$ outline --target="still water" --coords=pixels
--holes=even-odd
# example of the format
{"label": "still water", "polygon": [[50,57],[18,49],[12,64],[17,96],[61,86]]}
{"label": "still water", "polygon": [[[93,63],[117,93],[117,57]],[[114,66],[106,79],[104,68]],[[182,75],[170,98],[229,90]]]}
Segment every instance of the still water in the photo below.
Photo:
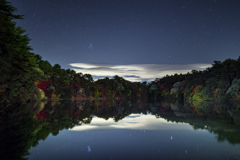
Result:
{"label": "still water", "polygon": [[9,106],[1,111],[0,133],[1,147],[0,156],[4,159],[28,159],[39,160],[56,159],[60,160],[71,159],[104,159],[102,160],[121,159],[188,159],[235,160],[240,159],[240,117],[238,105],[230,104],[210,104],[204,107],[169,102],[161,102],[152,104],[139,102],[134,103],[130,102],[100,102],[96,103],[84,102],[61,101],[59,102],[53,102],[33,104],[22,104],[18,106]]}

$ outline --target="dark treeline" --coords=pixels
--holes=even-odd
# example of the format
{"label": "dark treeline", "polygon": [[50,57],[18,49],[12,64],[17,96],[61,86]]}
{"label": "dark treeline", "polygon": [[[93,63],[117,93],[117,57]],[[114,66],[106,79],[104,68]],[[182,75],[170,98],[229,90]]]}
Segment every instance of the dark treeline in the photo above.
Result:
{"label": "dark treeline", "polygon": [[52,65],[47,61],[42,60],[41,56],[31,52],[31,47],[28,45],[30,40],[27,35],[24,35],[25,30],[16,24],[15,20],[23,18],[22,16],[13,14],[17,10],[5,0],[1,0],[0,3],[0,87],[0,102],[35,101],[46,99],[52,100],[57,99],[93,99],[97,100],[112,99],[128,99],[151,100],[158,100],[164,98],[175,98],[187,101],[191,101],[196,104],[206,100],[216,101],[221,100],[240,100],[239,91],[240,80],[238,76],[240,71],[240,59],[228,59],[223,62],[215,61],[212,67],[202,71],[191,70],[191,73],[183,74],[177,74],[170,76],[166,76],[149,83],[145,82],[130,82],[116,75],[111,80],[108,77],[94,81],[90,74],[77,73],[73,70],[67,69],[62,69],[59,64]]}
{"label": "dark treeline", "polygon": [[12,7],[6,0],[1,0],[0,3],[0,75],[0,102],[27,101],[36,101],[48,98],[49,99],[69,99],[76,98],[74,99],[93,98],[97,99],[130,98],[140,98],[144,99],[147,91],[147,83],[130,82],[120,77],[116,76],[112,79],[106,78],[94,82],[92,76],[89,74],[76,73],[75,71],[68,69],[62,69],[59,64],[52,65],[47,61],[42,60],[41,56],[31,52],[31,47],[28,45],[30,40],[27,35],[24,35],[25,30],[19,26],[17,26],[15,20],[20,19],[23,17],[15,14],[16,8]]}
{"label": "dark treeline", "polygon": [[150,89],[157,91],[153,92],[153,96],[165,98],[177,98],[184,101],[188,101],[192,102],[196,104],[202,103],[204,101],[222,101],[220,100],[240,101],[240,81],[239,77],[240,73],[240,57],[236,60],[232,59],[228,59],[223,62],[218,61],[214,61],[212,67],[202,71],[192,70],[191,73],[183,74],[177,74],[170,76],[166,76],[160,79],[156,79],[155,81],[150,84]]}

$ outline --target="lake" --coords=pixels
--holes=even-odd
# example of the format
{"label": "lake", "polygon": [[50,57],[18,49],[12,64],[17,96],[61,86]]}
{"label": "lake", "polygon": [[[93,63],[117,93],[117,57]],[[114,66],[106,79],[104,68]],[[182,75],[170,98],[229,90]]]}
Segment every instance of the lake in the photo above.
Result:
{"label": "lake", "polygon": [[6,106],[2,106],[0,124],[0,135],[1,147],[0,155],[2,159],[31,159],[35,160],[59,159],[94,159],[98,160],[132,159],[189,159],[234,160],[240,159],[240,118],[239,105],[226,103],[213,104],[194,106],[191,104],[183,104],[176,102],[164,102],[152,103],[121,101],[103,102],[92,102],[84,101],[80,102],[64,101],[55,102],[24,104],[17,104]]}

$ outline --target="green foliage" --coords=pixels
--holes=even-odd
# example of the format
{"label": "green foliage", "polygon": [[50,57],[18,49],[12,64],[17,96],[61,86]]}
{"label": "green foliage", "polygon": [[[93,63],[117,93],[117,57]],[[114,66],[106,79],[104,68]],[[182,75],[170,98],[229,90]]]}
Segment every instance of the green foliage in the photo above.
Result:
{"label": "green foliage", "polygon": [[42,90],[38,88],[37,88],[35,93],[34,96],[34,100],[36,101],[40,101],[46,99],[45,94],[46,93]]}
{"label": "green foliage", "polygon": [[173,87],[176,88],[180,88],[182,86],[182,82],[177,82],[175,83],[174,83]]}
{"label": "green foliage", "polygon": [[25,88],[24,92],[27,94],[31,94],[35,88],[34,82],[38,79],[39,75],[39,70],[37,69],[35,55],[30,51],[31,49],[28,45],[30,39],[24,34],[25,30],[18,26],[16,26],[16,22],[13,21],[20,18],[23,16],[18,15],[14,15],[15,8],[10,5],[4,0],[2,0],[0,4],[0,58],[1,56],[0,63],[0,74],[1,72],[0,81],[0,87],[4,92],[0,92],[1,96],[0,101],[8,101],[13,100],[18,101],[20,96],[19,95],[24,91],[18,91],[21,87]]}
{"label": "green foliage", "polygon": [[180,88],[172,88],[170,92],[170,95],[176,95],[178,93],[179,89]]}
{"label": "green foliage", "polygon": [[50,86],[47,90],[49,90],[54,91],[55,89],[55,87],[54,86]]}
{"label": "green foliage", "polygon": [[177,97],[180,95],[181,90],[180,90],[182,86],[183,83],[181,82],[177,82],[173,84],[173,87],[170,91],[170,95],[174,95],[172,96]]}
{"label": "green foliage", "polygon": [[153,91],[157,90],[157,88],[155,84],[151,85],[151,86],[149,90],[151,92],[155,92]]}
{"label": "green foliage", "polygon": [[240,79],[234,79],[232,82],[232,84],[228,89],[226,92],[227,95],[231,95],[231,96],[235,95],[239,95],[239,92],[238,94],[240,87]]}
{"label": "green foliage", "polygon": [[194,92],[193,97],[192,95],[192,100],[198,103],[200,103],[204,100],[205,100],[202,93],[201,94],[203,87],[202,86],[198,86]]}
{"label": "green foliage", "polygon": [[73,95],[73,89],[69,88],[65,88],[61,89],[58,93],[61,95],[60,98],[65,99],[71,99]]}
{"label": "green foliage", "polygon": [[100,98],[101,93],[98,91],[98,90],[97,88],[94,94],[94,98],[95,100],[99,100]]}
{"label": "green foliage", "polygon": [[169,91],[165,90],[163,90],[161,94],[162,97],[168,97],[169,95]]}

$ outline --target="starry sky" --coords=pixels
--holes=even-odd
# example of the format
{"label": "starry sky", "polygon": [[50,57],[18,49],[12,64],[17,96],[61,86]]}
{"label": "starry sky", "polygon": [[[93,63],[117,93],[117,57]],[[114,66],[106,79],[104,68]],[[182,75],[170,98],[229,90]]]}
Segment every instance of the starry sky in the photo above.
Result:
{"label": "starry sky", "polygon": [[93,75],[95,79],[104,77],[118,75],[132,81],[154,80],[156,78],[160,78],[167,74],[181,73],[185,73],[194,69],[203,69],[211,66],[214,61],[223,61],[228,58],[237,59],[240,55],[240,0],[9,0],[18,10],[17,14],[25,15],[23,20],[17,20],[17,24],[23,27],[31,40],[29,45],[33,48],[33,52],[42,56],[43,60],[48,60],[52,65],[59,64],[64,68],[70,68],[83,73],[89,73]]}

